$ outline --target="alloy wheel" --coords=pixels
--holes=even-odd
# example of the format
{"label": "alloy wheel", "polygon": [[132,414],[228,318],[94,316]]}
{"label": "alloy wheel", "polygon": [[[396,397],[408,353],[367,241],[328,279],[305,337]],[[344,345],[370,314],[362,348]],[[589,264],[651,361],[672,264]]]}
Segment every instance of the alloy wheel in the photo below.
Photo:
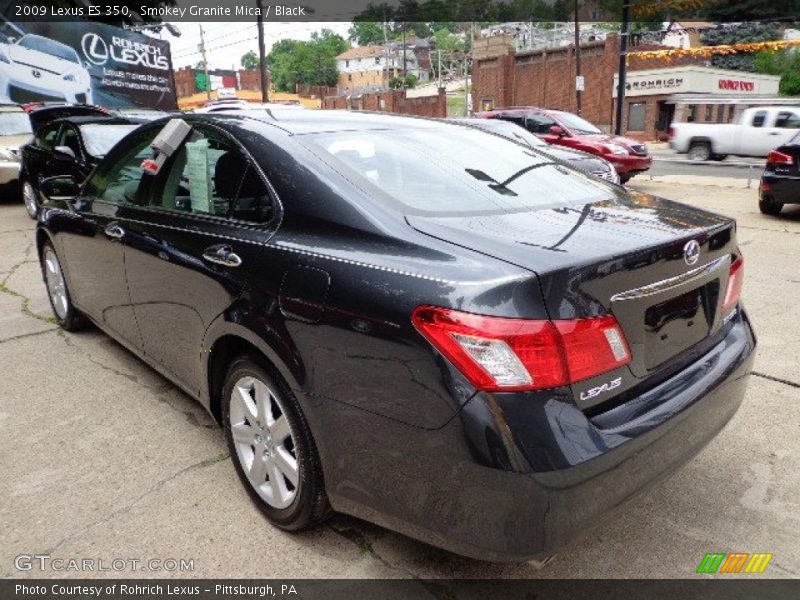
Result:
{"label": "alloy wheel", "polygon": [[32,219],[36,219],[38,212],[38,204],[35,191],[33,187],[29,182],[25,181],[23,184],[22,191],[23,199],[25,207],[29,215]]}
{"label": "alloy wheel", "polygon": [[229,408],[231,434],[239,462],[255,492],[272,508],[283,509],[291,505],[297,495],[299,483],[299,468],[295,443],[290,423],[275,391],[263,381],[248,375],[237,380],[232,389]]}
{"label": "alloy wheel", "polygon": [[48,292],[53,307],[58,317],[62,320],[66,319],[69,309],[66,285],[57,255],[49,245],[45,247],[44,260],[45,279]]}

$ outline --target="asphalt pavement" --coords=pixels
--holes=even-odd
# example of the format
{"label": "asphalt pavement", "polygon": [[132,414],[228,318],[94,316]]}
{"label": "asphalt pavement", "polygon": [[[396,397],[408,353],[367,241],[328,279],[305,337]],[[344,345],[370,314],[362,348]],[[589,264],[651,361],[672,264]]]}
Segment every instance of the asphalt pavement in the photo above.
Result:
{"label": "asphalt pavement", "polygon": [[679,154],[671,149],[665,144],[648,144],[654,162],[650,170],[642,175],[636,175],[638,179],[669,175],[676,175],[714,177],[725,179],[750,179],[753,187],[757,187],[757,183],[764,168],[765,158],[743,157],[729,156],[720,161],[713,161],[695,162],[689,161],[686,154]]}
{"label": "asphalt pavement", "polygon": [[[249,500],[235,474],[221,432],[199,405],[95,328],[75,334],[60,331],[53,322],[36,258],[32,223],[19,202],[0,202],[0,466],[3,482],[0,493],[0,576],[29,577],[283,577],[356,578],[363,577],[444,578],[701,577],[694,572],[706,552],[769,552],[775,555],[762,577],[800,577],[800,439],[799,435],[800,375],[798,371],[800,307],[800,207],[788,209],[782,217],[763,217],[756,208],[756,191],[735,180],[671,175],[633,180],[632,187],[737,217],[739,241],[746,258],[743,298],[760,339],[754,371],[742,408],[716,439],[683,469],[631,502],[622,516],[585,533],[546,564],[492,564],[459,557],[354,518],[339,516],[311,531],[292,535],[271,527]],[[192,560],[192,571],[153,569],[151,564],[126,572],[68,572],[27,567],[15,557],[38,554],[64,558],[160,560]],[[431,592],[420,584],[420,598]]]}

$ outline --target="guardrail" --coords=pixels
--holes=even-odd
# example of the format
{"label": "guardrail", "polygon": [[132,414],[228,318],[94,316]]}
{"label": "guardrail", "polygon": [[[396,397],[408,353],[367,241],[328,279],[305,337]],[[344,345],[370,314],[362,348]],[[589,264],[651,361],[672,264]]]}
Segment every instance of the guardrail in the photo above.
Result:
{"label": "guardrail", "polygon": [[[653,163],[670,163],[692,165],[698,167],[716,167],[720,168],[724,167],[733,168],[747,168],[748,172],[747,183],[747,188],[752,188],[752,178],[760,178],[760,173],[764,168],[764,164],[759,164],[740,162],[716,161],[696,161],[685,159],[664,159],[653,157]],[[759,173],[754,175],[753,169],[758,169]],[[650,180],[653,179],[652,171],[649,171]]]}

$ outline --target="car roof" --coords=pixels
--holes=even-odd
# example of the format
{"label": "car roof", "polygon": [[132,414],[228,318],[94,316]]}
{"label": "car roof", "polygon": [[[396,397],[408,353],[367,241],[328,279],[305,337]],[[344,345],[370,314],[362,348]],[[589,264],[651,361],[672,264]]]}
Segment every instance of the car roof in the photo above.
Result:
{"label": "car roof", "polygon": [[196,113],[179,117],[194,122],[213,120],[223,125],[233,125],[238,121],[246,119],[271,125],[290,134],[297,135],[315,133],[373,130],[395,130],[413,128],[439,128],[451,126],[440,120],[362,111],[328,110],[298,110],[294,108],[278,107],[269,109],[243,110],[236,110],[228,112]]}

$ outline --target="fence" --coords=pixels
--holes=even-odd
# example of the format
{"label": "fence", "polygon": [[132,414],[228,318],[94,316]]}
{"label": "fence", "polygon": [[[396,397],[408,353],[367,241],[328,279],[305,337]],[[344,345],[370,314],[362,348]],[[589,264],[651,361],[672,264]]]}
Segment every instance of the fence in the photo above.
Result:
{"label": "fence", "polygon": [[446,95],[444,89],[439,89],[436,95],[412,98],[408,98],[404,90],[394,90],[377,93],[366,93],[348,96],[329,96],[322,99],[322,108],[329,109],[361,110],[442,118],[446,117],[447,112],[446,105]]}

